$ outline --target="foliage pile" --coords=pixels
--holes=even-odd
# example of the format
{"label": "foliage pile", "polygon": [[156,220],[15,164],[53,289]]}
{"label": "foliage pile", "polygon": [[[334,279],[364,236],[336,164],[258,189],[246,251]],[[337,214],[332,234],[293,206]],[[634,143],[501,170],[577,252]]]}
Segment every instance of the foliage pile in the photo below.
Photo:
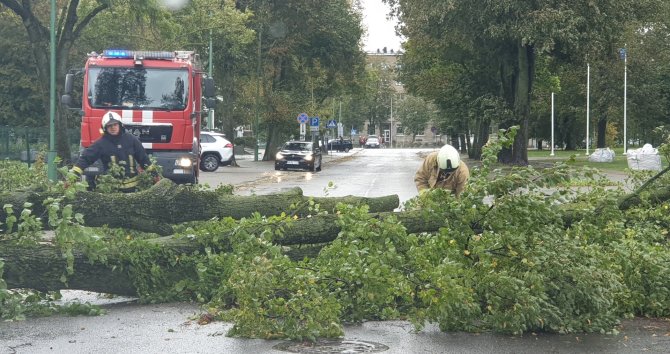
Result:
{"label": "foliage pile", "polygon": [[[484,149],[482,168],[474,169],[468,189],[457,199],[442,190],[429,191],[408,202],[404,208],[421,210],[426,220],[440,220],[445,226],[436,233],[409,234],[394,216],[380,219],[369,214],[366,207],[338,206],[338,222],[342,230],[337,240],[324,246],[317,257],[293,260],[286,256],[287,249],[272,243],[294,219],[288,215],[264,218],[259,215],[241,220],[226,219],[182,225],[179,236],[203,246],[193,254],[174,254],[146,241],[151,235],[131,234],[124,230],[83,229],[64,207],[52,215],[57,231],[57,243],[64,253],[74,245],[88,254],[91,261],[124,268],[132,275],[142,301],[197,300],[212,317],[235,322],[229,336],[304,339],[342,336],[342,323],[370,320],[408,319],[420,330],[426,323],[437,323],[442,330],[493,331],[517,334],[530,331],[569,332],[612,332],[620,318],[634,316],[670,316],[670,251],[667,238],[670,225],[669,202],[647,203],[648,193],[640,193],[641,205],[621,211],[617,202],[624,190],[605,188],[595,180],[589,189],[578,192],[562,186],[575,177],[595,177],[590,169],[575,171],[563,163],[541,171],[528,167],[502,171],[493,168],[503,138]],[[17,295],[0,284],[0,315],[4,318],[17,318]],[[127,264],[107,264],[106,254],[122,254]],[[64,282],[74,269],[64,263]],[[256,225],[260,231],[252,234],[245,225]],[[667,185],[669,180],[665,175],[654,182]],[[16,240],[19,236],[7,232],[3,238]],[[177,272],[184,275],[179,281],[172,280]],[[314,213],[324,213],[315,206]]]}

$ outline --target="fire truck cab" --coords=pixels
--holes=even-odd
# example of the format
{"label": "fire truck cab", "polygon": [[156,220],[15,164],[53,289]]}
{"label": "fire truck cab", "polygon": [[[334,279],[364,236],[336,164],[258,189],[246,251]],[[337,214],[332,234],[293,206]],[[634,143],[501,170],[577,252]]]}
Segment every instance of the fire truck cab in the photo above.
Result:
{"label": "fire truck cab", "polygon": [[[150,51],[106,50],[101,54],[89,53],[83,72],[83,89],[81,111],[81,149],[87,148],[101,136],[101,120],[104,113],[111,111],[120,114],[126,131],[138,137],[149,155],[153,157],[162,168],[163,176],[179,183],[198,183],[200,125],[204,106],[212,107],[214,102],[214,83],[201,68],[198,55],[191,51]],[[66,77],[64,94],[61,99],[62,103],[69,107],[72,101],[71,96],[75,74],[69,73]],[[102,164],[98,161],[83,172],[88,176],[94,176],[103,172]]]}

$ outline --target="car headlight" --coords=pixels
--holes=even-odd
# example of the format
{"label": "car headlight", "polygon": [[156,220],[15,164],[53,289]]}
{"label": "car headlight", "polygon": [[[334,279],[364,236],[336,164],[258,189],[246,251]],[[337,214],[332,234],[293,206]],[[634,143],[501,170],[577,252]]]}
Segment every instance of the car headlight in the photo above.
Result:
{"label": "car headlight", "polygon": [[277,161],[278,160],[282,160],[284,158],[283,154],[282,154],[279,152],[278,152],[275,157]]}
{"label": "car headlight", "polygon": [[183,158],[179,158],[175,161],[175,165],[177,166],[184,167],[191,167],[192,165],[192,161],[190,158],[186,157],[181,157]]}
{"label": "car headlight", "polygon": [[313,159],[313,155],[311,154],[307,154],[304,159],[307,161],[311,161]]}

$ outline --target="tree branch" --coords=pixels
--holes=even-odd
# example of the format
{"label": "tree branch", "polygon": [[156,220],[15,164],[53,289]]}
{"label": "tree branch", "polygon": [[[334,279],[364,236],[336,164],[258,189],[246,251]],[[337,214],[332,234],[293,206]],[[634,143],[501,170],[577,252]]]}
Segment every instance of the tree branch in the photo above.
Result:
{"label": "tree branch", "polygon": [[94,9],[84,17],[80,23],[76,27],[73,32],[72,40],[79,38],[83,30],[88,24],[91,20],[101,12],[109,8],[109,4],[104,3]]}

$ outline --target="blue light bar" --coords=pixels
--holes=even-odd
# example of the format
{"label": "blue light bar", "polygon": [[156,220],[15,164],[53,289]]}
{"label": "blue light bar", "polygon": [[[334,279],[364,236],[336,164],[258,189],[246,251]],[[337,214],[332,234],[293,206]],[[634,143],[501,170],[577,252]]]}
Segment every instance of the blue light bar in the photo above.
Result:
{"label": "blue light bar", "polygon": [[172,59],[176,57],[176,55],[174,52],[160,51],[135,51],[131,50],[111,49],[107,49],[103,51],[103,57],[114,58],[128,58],[151,59]]}
{"label": "blue light bar", "polygon": [[103,56],[111,58],[133,58],[133,53],[132,51],[124,50],[111,50],[107,49],[103,51]]}

